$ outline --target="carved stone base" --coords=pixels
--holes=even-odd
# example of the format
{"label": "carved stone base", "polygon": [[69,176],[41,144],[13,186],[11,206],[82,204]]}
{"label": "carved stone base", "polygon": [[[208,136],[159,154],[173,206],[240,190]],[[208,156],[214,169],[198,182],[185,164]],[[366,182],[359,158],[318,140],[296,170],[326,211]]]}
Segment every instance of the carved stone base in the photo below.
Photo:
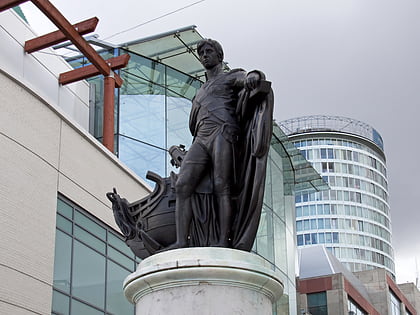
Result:
{"label": "carved stone base", "polygon": [[127,277],[124,282],[124,291],[128,300],[136,304],[136,315],[185,315],[208,314],[229,315],[234,314],[251,315],[272,315],[272,304],[279,299],[283,293],[283,286],[278,275],[271,269],[269,264],[262,258],[254,254],[242,251],[224,248],[205,248],[201,247],[171,250],[147,258],[140,263],[136,271]]}

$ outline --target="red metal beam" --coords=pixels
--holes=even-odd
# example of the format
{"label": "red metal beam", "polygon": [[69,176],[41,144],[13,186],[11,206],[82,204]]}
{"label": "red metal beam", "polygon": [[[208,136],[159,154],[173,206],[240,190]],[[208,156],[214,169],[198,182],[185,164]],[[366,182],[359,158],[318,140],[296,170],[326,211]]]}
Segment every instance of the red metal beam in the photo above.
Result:
{"label": "red metal beam", "polygon": [[0,12],[1,12],[19,5],[23,3],[29,1],[27,0],[1,0],[0,3]]}
{"label": "red metal beam", "polygon": [[[24,48],[25,52],[30,53],[49,47],[68,40],[67,36],[61,31],[59,30],[27,41],[26,40]],[[99,20],[96,16],[93,18],[89,19],[73,25],[72,27],[81,35],[83,35],[94,31],[95,30]]]}
{"label": "red metal beam", "polygon": [[116,83],[114,77],[111,75],[104,78],[104,102],[103,125],[103,144],[109,151],[114,152],[114,106],[115,96],[114,92],[115,92],[114,88]]}
{"label": "red metal beam", "polygon": [[[64,85],[91,77],[96,76],[100,74],[99,70],[93,65],[83,67],[79,68],[66,72],[60,74],[59,79],[59,83]],[[130,58],[129,54],[125,54],[120,56],[108,59],[105,61],[112,70],[123,68],[127,65]]]}
{"label": "red metal beam", "polygon": [[89,60],[91,63],[97,67],[101,74],[107,76],[110,74],[111,70],[109,66],[106,63],[100,56],[83,38],[73,27],[65,17],[60,13],[58,9],[53,6],[48,0],[31,0],[33,4],[39,8],[63,33]]}
{"label": "red metal beam", "polygon": [[124,81],[123,80],[118,74],[114,73],[115,87],[116,88],[120,88],[122,85]]}

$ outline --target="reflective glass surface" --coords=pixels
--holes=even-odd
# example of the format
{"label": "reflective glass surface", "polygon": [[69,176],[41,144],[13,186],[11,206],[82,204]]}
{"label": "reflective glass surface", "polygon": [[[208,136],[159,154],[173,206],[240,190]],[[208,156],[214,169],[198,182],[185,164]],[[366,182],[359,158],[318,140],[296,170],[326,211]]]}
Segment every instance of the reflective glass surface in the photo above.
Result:
{"label": "reflective glass surface", "polygon": [[328,315],[327,298],[326,292],[321,292],[317,293],[313,293],[307,294],[307,300],[308,310],[310,314],[315,315]]}
{"label": "reflective glass surface", "polygon": [[[63,197],[59,197],[57,205],[57,225],[54,268],[52,314],[67,314],[71,315],[88,314],[134,314],[134,306],[128,302],[123,295],[122,282],[127,275],[134,271],[136,263],[134,255],[129,251],[121,236],[111,229]],[[67,217],[63,217],[60,213],[65,213]]]}
{"label": "reflective glass surface", "polygon": [[120,95],[120,128],[119,133],[124,136],[142,140],[142,141],[155,146],[161,147],[165,147],[166,140],[165,133],[161,132],[165,129],[166,120],[165,105],[165,95]]}
{"label": "reflective glass surface", "polygon": [[196,50],[196,45],[203,37],[196,31],[195,26],[191,26],[185,28],[130,42],[122,45],[125,48],[129,50],[159,61],[176,69],[182,69],[183,72],[189,75],[204,80],[204,70],[199,60]]}
{"label": "reflective glass surface", "polygon": [[127,276],[127,271],[119,265],[109,260],[107,270],[107,293],[106,291],[107,311],[108,311],[114,314],[132,314],[133,310],[133,306],[127,302],[122,289],[123,281]]}
{"label": "reflective glass surface", "polygon": [[53,291],[52,312],[55,313],[63,315],[69,315],[70,309],[70,300],[69,296],[63,294],[55,290],[53,290]]}
{"label": "reflective glass surface", "polygon": [[55,248],[54,278],[53,283],[54,287],[68,293],[70,292],[71,274],[71,261],[72,241],[71,237],[62,232],[57,230],[56,237],[56,243],[60,244],[60,246]]}
{"label": "reflective glass surface", "polygon": [[83,244],[75,240],[74,249],[74,258],[72,280],[72,294],[76,297],[88,301],[92,304],[99,307],[103,307],[105,300],[105,257],[97,252],[90,250],[90,248]]}
{"label": "reflective glass surface", "polygon": [[124,136],[119,136],[119,158],[131,169],[141,177],[145,178],[147,171],[152,171],[164,177],[166,172],[165,168],[167,156],[167,152],[163,149],[142,142],[136,139],[128,138]]}

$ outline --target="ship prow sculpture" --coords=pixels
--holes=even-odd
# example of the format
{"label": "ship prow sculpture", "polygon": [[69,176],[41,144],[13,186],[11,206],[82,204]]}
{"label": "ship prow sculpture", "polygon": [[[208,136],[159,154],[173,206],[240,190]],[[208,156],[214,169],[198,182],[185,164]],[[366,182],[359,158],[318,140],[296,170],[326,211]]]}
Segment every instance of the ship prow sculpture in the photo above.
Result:
{"label": "ship prow sculpture", "polygon": [[126,239],[126,243],[135,255],[141,258],[145,258],[155,253],[172,244],[176,241],[175,210],[175,194],[171,178],[163,178],[153,172],[149,171],[146,176],[150,180],[156,182],[155,189],[149,195],[137,201],[130,203],[124,198],[120,197],[115,188],[112,192],[107,193],[108,199],[112,202],[115,221]]}
{"label": "ship prow sculpture", "polygon": [[251,250],[257,232],[263,201],[267,158],[272,134],[273,94],[270,83],[260,71],[247,72],[241,69],[235,69],[225,73],[222,69],[223,51],[219,43],[213,40],[205,39],[196,46],[200,60],[206,71],[207,80],[199,90],[193,100],[189,123],[189,128],[193,137],[193,141],[187,152],[183,146],[172,146],[169,150],[173,165],[180,168],[178,174],[171,172],[170,177],[163,178],[149,170],[146,177],[156,183],[155,190],[146,197],[131,203],[120,197],[115,189],[106,195],[112,203],[115,220],[126,238],[126,243],[138,257],[145,258],[158,252],[177,248],[210,246],[232,248],[247,251]]}

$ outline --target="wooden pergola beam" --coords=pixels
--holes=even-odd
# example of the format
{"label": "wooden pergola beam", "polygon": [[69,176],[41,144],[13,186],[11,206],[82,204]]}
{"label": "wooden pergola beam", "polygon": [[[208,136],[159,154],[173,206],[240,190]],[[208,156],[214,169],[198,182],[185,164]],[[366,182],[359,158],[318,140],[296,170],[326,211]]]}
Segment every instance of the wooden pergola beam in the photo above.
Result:
{"label": "wooden pergola beam", "polygon": [[96,66],[102,75],[107,76],[110,74],[111,70],[110,68],[100,55],[94,50],[74,28],[66,18],[60,13],[58,9],[51,4],[48,0],[31,0],[34,5],[49,18],[68,39],[87,57],[92,64]]}
{"label": "wooden pergola beam", "polygon": [[[93,65],[83,67],[79,68],[66,72],[60,74],[59,79],[60,84],[64,85],[81,80],[96,76],[100,74],[99,70]],[[119,69],[126,67],[130,58],[128,54],[123,55],[108,59],[105,61],[113,71]],[[114,74],[115,80],[118,87],[122,85],[122,79],[116,74]]]}
{"label": "wooden pergola beam", "polygon": [[[26,41],[24,48],[25,52],[30,53],[49,47],[68,40],[67,36],[63,32],[58,30],[30,40]],[[100,20],[96,17],[83,21],[71,26],[81,35],[87,34],[94,31],[99,21]]]}
{"label": "wooden pergola beam", "polygon": [[3,0],[1,1],[0,2],[0,12],[12,8],[21,4],[28,1],[29,0]]}
{"label": "wooden pergola beam", "polygon": [[[124,55],[105,61],[90,45],[81,35],[83,32],[75,25],[71,25],[58,9],[53,6],[49,0],[30,0],[34,5],[49,18],[49,19],[60,30],[34,39],[25,43],[25,51],[32,52],[53,45],[66,39],[70,40],[79,50],[93,65],[66,73],[60,74],[60,83],[65,84],[95,75],[103,74],[104,78],[104,112],[103,135],[103,143],[108,150],[114,153],[114,107],[115,87],[120,87],[123,82],[120,76],[114,73],[113,69],[121,68],[126,66],[129,59],[129,55]],[[14,7],[29,0],[0,0],[0,12]],[[95,21],[95,29],[96,27],[97,21]],[[67,77],[67,83],[64,83]]]}

